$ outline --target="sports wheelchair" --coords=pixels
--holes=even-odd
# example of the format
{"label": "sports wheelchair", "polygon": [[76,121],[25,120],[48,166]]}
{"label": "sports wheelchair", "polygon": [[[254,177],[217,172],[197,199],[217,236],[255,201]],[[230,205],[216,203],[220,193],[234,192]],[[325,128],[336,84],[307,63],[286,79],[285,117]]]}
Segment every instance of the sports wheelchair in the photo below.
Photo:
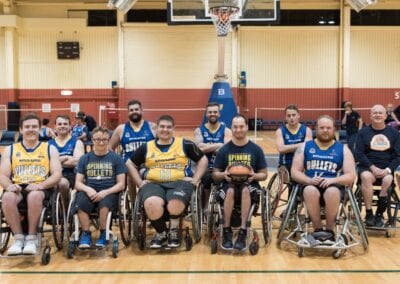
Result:
{"label": "sports wheelchair", "polygon": [[[261,200],[261,213],[258,213],[258,204],[252,204],[250,208],[248,219],[246,223],[247,231],[247,240],[251,238],[251,242],[247,241],[247,246],[244,251],[248,249],[251,255],[257,255],[259,248],[259,237],[256,229],[252,228],[252,217],[255,216],[261,215],[261,221],[262,231],[266,247],[271,243],[272,231],[272,222],[271,207],[269,195],[269,191],[262,187],[257,192]],[[212,254],[216,254],[219,246],[222,250],[222,236],[224,221],[224,213],[223,208],[217,199],[219,188],[219,186],[213,185],[209,200],[207,222],[207,236],[210,241],[211,251]],[[241,220],[240,205],[235,204],[232,212],[231,225],[236,232],[241,224]]]}
{"label": "sports wheelchair", "polygon": [[[119,246],[119,239],[112,230],[113,223],[118,223],[120,234],[123,244],[127,247],[129,246],[132,240],[132,203],[129,191],[126,189],[119,193],[118,207],[114,212],[109,212],[107,217],[106,236],[107,241],[112,240],[112,255],[114,258],[118,258]],[[103,250],[94,246],[87,249],[79,249],[78,247],[81,231],[77,211],[76,213],[74,207],[77,191],[73,190],[71,194],[70,203],[69,203],[67,219],[68,223],[69,240],[67,254],[67,258],[71,259],[74,257],[76,249],[83,250]],[[98,227],[98,222],[99,214],[95,212],[88,215],[93,226],[97,231]]]}
{"label": "sports wheelchair", "polygon": [[[180,218],[179,232],[178,233],[181,240],[184,233],[185,248],[189,252],[193,246],[193,241],[196,243],[200,242],[202,235],[202,206],[203,186],[201,182],[194,190],[192,194],[191,199],[186,209],[185,216]],[[132,213],[133,219],[133,234],[137,241],[139,249],[142,251],[150,247],[146,240],[147,234],[147,229],[151,226],[149,222],[144,208],[144,204],[140,201],[140,189],[136,197]],[[188,220],[191,222],[191,229],[193,237],[190,234],[189,226],[184,227],[183,221]],[[158,250],[168,250],[175,249],[167,246],[163,246]],[[169,218],[168,212],[165,210],[164,218],[167,219]]]}
{"label": "sports wheelchair", "polygon": [[[344,196],[341,200],[336,218],[336,232],[334,236],[334,243],[328,245],[320,242],[312,237],[310,230],[312,226],[310,218],[307,209],[303,200],[303,186],[296,184],[289,199],[288,207],[280,226],[277,237],[277,244],[280,249],[283,241],[294,244],[297,248],[299,258],[304,256],[306,248],[314,249],[329,250],[333,251],[332,256],[336,259],[344,255],[347,250],[360,244],[366,252],[368,248],[368,238],[358,209],[357,202],[351,187],[346,187]],[[289,234],[285,233],[289,230]]]}
{"label": "sports wheelchair", "polygon": [[[37,233],[38,249],[36,255],[19,255],[13,256],[3,255],[7,249],[7,248],[11,233],[11,229],[6,221],[2,208],[2,198],[0,198],[0,257],[7,257],[11,258],[22,257],[32,257],[38,255],[42,250],[41,257],[41,264],[45,265],[49,264],[51,257],[51,247],[48,239],[44,238],[44,233],[48,232],[52,232],[54,243],[58,251],[63,249],[63,248],[66,237],[66,217],[64,204],[59,191],[55,189],[50,198],[43,201],[43,207],[40,216]],[[18,204],[18,208],[21,216],[21,223],[24,234],[27,234],[28,230],[28,220],[27,216],[28,210],[26,201],[23,201]],[[51,228],[47,228],[46,224],[52,227]]]}
{"label": "sports wheelchair", "polygon": [[[396,171],[393,177],[393,181],[388,189],[387,207],[386,211],[387,217],[384,227],[366,226],[366,230],[384,231],[387,238],[391,237],[393,232],[394,232],[398,229],[396,222],[398,222],[400,217],[398,213],[400,206],[400,201],[399,196],[396,190],[396,184],[398,187],[398,178],[400,178],[400,171]],[[361,212],[364,204],[360,178],[358,178],[357,186],[356,188],[355,195],[360,212]],[[373,185],[373,195],[372,206],[377,206],[377,202],[380,190],[381,190],[381,180],[377,180]]]}
{"label": "sports wheelchair", "polygon": [[271,207],[271,213],[273,220],[281,221],[285,208],[287,205],[289,197],[289,190],[292,186],[290,179],[290,174],[285,166],[279,166],[277,171],[271,178],[267,186],[267,191],[268,189],[270,199]]}

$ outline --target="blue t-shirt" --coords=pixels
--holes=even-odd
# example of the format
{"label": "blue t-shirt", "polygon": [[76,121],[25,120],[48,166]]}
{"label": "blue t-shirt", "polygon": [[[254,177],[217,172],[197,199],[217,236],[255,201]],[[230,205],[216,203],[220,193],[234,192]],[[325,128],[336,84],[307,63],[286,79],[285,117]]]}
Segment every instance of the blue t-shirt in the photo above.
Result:
{"label": "blue t-shirt", "polygon": [[140,146],[148,141],[155,139],[151,130],[150,123],[145,120],[141,128],[136,132],[131,126],[129,121],[125,124],[123,132],[120,143],[123,149],[122,157],[126,162]]}
{"label": "blue t-shirt", "polygon": [[331,178],[341,175],[344,157],[344,145],[337,141],[327,149],[321,149],[314,140],[305,142],[304,155],[304,164],[305,172],[306,176],[312,178],[317,176]]}
{"label": "blue t-shirt", "polygon": [[[200,129],[202,137],[203,137],[203,142],[207,144],[224,143],[225,125],[224,123],[220,123],[219,127],[218,128],[215,132],[210,132],[210,130],[209,129],[205,127],[205,124],[201,125]],[[207,153],[206,155],[208,159],[208,168],[212,168],[214,164],[216,153]]]}
{"label": "blue t-shirt", "polygon": [[[214,168],[224,171],[228,166],[235,164],[240,163],[248,165],[252,167],[255,173],[263,169],[267,168],[267,165],[263,151],[260,147],[250,140],[246,145],[242,146],[237,146],[231,141],[230,141],[218,150],[214,163]],[[252,183],[258,183],[257,181]]]}
{"label": "blue t-shirt", "polygon": [[[281,127],[282,136],[284,141],[285,146],[286,145],[291,145],[304,142],[306,137],[307,127],[303,124],[301,124],[301,125],[296,133],[292,133],[287,129],[286,125]],[[295,152],[293,152],[289,153],[279,154],[279,165],[284,165],[290,167],[291,167],[293,161],[294,153]]]}
{"label": "blue t-shirt", "polygon": [[[54,145],[57,149],[59,153],[60,156],[73,156],[74,150],[78,139],[75,137],[70,136],[72,137],[66,142],[64,146],[62,146],[58,145],[55,139],[51,139],[48,143],[51,145]],[[74,172],[74,168],[63,168],[63,175],[66,174],[70,174]]]}
{"label": "blue t-shirt", "polygon": [[106,155],[102,156],[97,156],[92,152],[88,153],[81,157],[78,163],[77,168],[77,173],[85,175],[85,184],[90,187],[94,188],[96,191],[100,191],[104,189],[107,189],[113,186],[117,183],[116,176],[128,172],[124,162],[120,156],[110,150]]}

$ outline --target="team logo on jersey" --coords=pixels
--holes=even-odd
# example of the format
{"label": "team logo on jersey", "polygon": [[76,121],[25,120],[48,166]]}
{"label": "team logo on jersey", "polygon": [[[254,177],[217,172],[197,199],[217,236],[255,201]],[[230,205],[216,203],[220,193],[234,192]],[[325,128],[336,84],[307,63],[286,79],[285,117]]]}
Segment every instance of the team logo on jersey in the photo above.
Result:
{"label": "team logo on jersey", "polygon": [[290,138],[288,134],[286,134],[285,137],[286,140],[290,140],[288,139]]}
{"label": "team logo on jersey", "polygon": [[381,134],[376,134],[378,135],[374,135],[372,139],[371,138],[370,146],[372,150],[379,151],[385,151],[389,149],[390,149],[390,142],[388,138],[385,135]]}
{"label": "team logo on jersey", "polygon": [[332,150],[329,155],[334,156],[338,155],[337,154],[335,150],[336,149],[332,149]]}
{"label": "team logo on jersey", "polygon": [[316,151],[315,148],[310,148],[309,153],[311,154],[315,154]]}
{"label": "team logo on jersey", "polygon": [[21,157],[21,153],[19,152],[17,152],[16,155],[17,158]]}
{"label": "team logo on jersey", "polygon": [[127,138],[131,137],[130,136],[130,135],[127,131],[125,134],[126,139]]}
{"label": "team logo on jersey", "polygon": [[152,153],[151,157],[149,158],[154,159],[155,157],[155,153]]}
{"label": "team logo on jersey", "polygon": [[203,135],[203,137],[208,137],[208,133],[206,132],[204,132]]}

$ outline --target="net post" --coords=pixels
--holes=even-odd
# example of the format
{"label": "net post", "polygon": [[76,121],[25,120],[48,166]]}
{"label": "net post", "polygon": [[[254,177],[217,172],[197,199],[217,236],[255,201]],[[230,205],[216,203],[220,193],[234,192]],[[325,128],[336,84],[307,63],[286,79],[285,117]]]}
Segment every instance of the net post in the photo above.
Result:
{"label": "net post", "polygon": [[256,106],[255,111],[255,120],[254,125],[255,123],[254,130],[254,141],[257,145],[257,119],[258,113],[258,109]]}

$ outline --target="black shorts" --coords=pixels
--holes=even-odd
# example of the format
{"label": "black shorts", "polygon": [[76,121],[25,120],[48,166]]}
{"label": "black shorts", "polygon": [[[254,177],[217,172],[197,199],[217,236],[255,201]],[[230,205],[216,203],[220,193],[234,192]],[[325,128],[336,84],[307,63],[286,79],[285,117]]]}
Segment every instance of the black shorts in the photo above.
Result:
{"label": "black shorts", "polygon": [[210,169],[209,168],[203,176],[202,179],[203,188],[206,189],[211,189],[211,186],[213,182],[212,175],[212,170]]}
{"label": "black shorts", "polygon": [[107,196],[98,202],[92,202],[85,192],[79,191],[76,196],[75,203],[75,213],[78,209],[87,213],[88,214],[93,213],[96,209],[98,213],[101,207],[106,207],[110,210],[108,211],[114,212],[117,210],[118,206],[119,197],[119,193],[115,193]]}
{"label": "black shorts", "polygon": [[228,188],[234,188],[234,207],[239,207],[240,209],[242,196],[242,191],[245,186],[248,186],[250,193],[251,203],[254,204],[258,205],[260,200],[260,197],[261,189],[258,183],[246,184],[248,183],[238,184],[222,183],[222,184],[217,193],[217,201],[223,206],[224,202]]}
{"label": "black shorts", "polygon": [[[345,186],[338,184],[333,184],[328,187],[335,187],[339,190],[340,194],[340,200],[343,201],[345,194]],[[323,188],[316,186],[320,193],[320,203],[323,207],[325,204],[325,202],[323,196],[326,190],[326,188]],[[302,190],[303,192],[306,186],[303,186],[303,190]],[[304,193],[303,194],[304,196]]]}
{"label": "black shorts", "polygon": [[63,178],[67,179],[67,181],[69,182],[69,186],[72,190],[75,186],[75,182],[76,174],[74,173],[65,173],[67,174],[63,174]]}
{"label": "black shorts", "polygon": [[[25,188],[29,185],[27,184],[20,184],[21,188],[22,188],[21,192],[22,198],[21,202],[18,204],[18,208],[21,210],[27,210],[27,197],[30,192],[25,190]],[[55,191],[52,187],[51,189],[47,189],[43,190],[43,192],[45,196],[43,202],[50,200],[50,199],[52,195]]]}
{"label": "black shorts", "polygon": [[164,201],[168,202],[171,200],[176,199],[180,200],[187,206],[190,202],[194,187],[190,182],[184,181],[173,181],[175,182],[159,183],[147,183],[140,189],[139,194],[141,204],[143,204],[146,199],[155,196],[161,197]]}

